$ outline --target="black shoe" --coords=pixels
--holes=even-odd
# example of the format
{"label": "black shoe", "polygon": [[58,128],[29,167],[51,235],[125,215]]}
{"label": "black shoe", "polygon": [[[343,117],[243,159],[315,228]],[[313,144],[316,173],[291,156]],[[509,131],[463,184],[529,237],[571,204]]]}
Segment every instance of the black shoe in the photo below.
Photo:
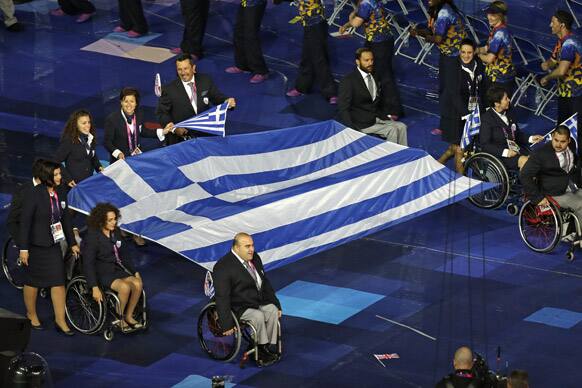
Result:
{"label": "black shoe", "polygon": [[11,32],[20,32],[24,30],[24,26],[21,23],[18,22],[6,27],[6,29]]}
{"label": "black shoe", "polygon": [[265,367],[271,365],[277,361],[276,357],[266,350],[267,347],[264,345],[259,345],[258,348],[258,355],[257,366],[261,367]]}
{"label": "black shoe", "polygon": [[55,321],[55,330],[59,333],[68,336],[73,336],[74,334],[75,333],[71,330],[66,331],[59,327],[57,323]]}
{"label": "black shoe", "polygon": [[40,331],[45,329],[45,327],[41,324],[43,323],[39,323],[39,325],[32,325],[32,322],[31,324],[31,328],[34,330],[38,330]]}

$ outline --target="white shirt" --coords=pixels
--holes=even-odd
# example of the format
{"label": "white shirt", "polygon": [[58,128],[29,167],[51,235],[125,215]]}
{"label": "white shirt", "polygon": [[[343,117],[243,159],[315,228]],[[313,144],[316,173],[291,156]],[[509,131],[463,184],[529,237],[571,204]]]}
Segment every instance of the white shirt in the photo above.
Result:
{"label": "white shirt", "polygon": [[364,80],[364,82],[366,86],[367,89],[368,85],[368,76],[370,76],[372,81],[373,87],[372,94],[372,98],[373,102],[376,98],[377,96],[377,87],[373,76],[369,73],[367,73],[361,70],[358,65],[358,67],[357,68]]}
{"label": "white shirt", "polygon": [[190,85],[189,84],[190,82],[194,82],[194,77],[192,77],[191,81],[185,82],[182,81],[182,82],[186,92],[190,100],[191,100],[192,106],[196,114],[197,114],[197,104],[196,99],[192,99],[192,90]]}
{"label": "white shirt", "polygon": [[[256,275],[257,283],[259,290],[262,286],[262,280],[255,267],[254,266],[249,264],[250,269],[248,270],[254,271],[255,275]],[[245,269],[247,269],[246,264],[247,262],[238,256],[235,251],[231,249],[231,251],[235,256],[241,263]]]}
{"label": "white shirt", "polygon": [[566,150],[561,152],[556,152],[556,155],[558,159],[560,166],[564,171],[568,172],[572,169],[574,160],[574,156],[572,152],[569,148],[566,148]]}

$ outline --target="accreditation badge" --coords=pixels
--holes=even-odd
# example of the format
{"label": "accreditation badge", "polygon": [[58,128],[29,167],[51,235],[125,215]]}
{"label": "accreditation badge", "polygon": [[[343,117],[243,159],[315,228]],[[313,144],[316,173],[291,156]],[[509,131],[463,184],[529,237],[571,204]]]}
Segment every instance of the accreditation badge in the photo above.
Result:
{"label": "accreditation badge", "polygon": [[50,225],[51,233],[53,237],[54,242],[57,243],[64,240],[66,238],[65,237],[61,222],[57,222],[55,223]]}
{"label": "accreditation badge", "polygon": [[470,96],[468,102],[468,110],[470,113],[474,111],[476,109],[478,102],[478,100],[476,96]]}
{"label": "accreditation badge", "polygon": [[508,149],[509,149],[517,153],[519,153],[520,152],[520,148],[518,144],[515,141],[508,139],[507,140]]}

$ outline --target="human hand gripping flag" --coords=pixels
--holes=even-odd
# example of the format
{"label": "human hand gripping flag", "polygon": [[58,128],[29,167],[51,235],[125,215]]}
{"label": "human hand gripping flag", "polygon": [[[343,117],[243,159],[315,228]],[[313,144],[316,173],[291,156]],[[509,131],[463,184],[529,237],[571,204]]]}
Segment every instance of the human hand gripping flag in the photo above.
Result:
{"label": "human hand gripping flag", "polygon": [[228,107],[228,102],[225,102],[200,114],[191,118],[175,124],[174,127],[179,128],[185,128],[212,134],[225,136],[225,124]]}
{"label": "human hand gripping flag", "polygon": [[[575,147],[576,151],[578,149],[577,134],[577,113],[574,113],[573,115],[564,121],[560,125],[566,126],[570,132],[570,136],[574,142]],[[532,144],[543,143],[547,143],[545,142],[551,141],[551,136],[553,132],[554,132],[556,128],[554,128],[544,135],[542,139],[537,142]]]}

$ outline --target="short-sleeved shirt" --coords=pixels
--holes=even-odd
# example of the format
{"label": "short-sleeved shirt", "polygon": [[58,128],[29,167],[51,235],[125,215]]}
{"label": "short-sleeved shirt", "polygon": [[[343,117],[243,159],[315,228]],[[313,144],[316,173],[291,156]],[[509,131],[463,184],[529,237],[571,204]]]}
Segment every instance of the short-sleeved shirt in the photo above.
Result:
{"label": "short-sleeved shirt", "polygon": [[298,13],[301,18],[301,22],[304,27],[312,26],[320,23],[325,20],[324,15],[324,11],[321,0],[298,0]]}
{"label": "short-sleeved shirt", "polygon": [[380,0],[361,0],[356,11],[356,16],[362,18],[364,22],[365,39],[370,42],[381,42],[391,38],[391,34],[390,25],[388,21],[388,15]]}
{"label": "short-sleeved shirt", "polygon": [[485,73],[492,82],[509,82],[513,80],[515,75],[515,69],[512,62],[512,58],[511,37],[508,29],[506,25],[501,25],[491,31],[488,42],[488,53],[491,53],[495,55],[495,59],[490,63],[486,65]]}
{"label": "short-sleeved shirt", "polygon": [[461,41],[466,38],[466,33],[464,29],[460,15],[452,9],[449,4],[444,4],[437,14],[436,21],[433,17],[429,22],[429,27],[433,32],[434,35],[441,36],[442,40],[437,46],[443,55],[450,56],[455,56],[459,55]]}
{"label": "short-sleeved shirt", "polygon": [[246,8],[247,7],[252,7],[264,4],[265,2],[266,4],[266,0],[241,0],[241,6]]}
{"label": "short-sleeved shirt", "polygon": [[552,57],[556,62],[564,61],[568,61],[571,63],[565,76],[558,80],[558,93],[560,97],[577,97],[582,95],[582,66],[581,62],[582,48],[580,41],[576,36],[570,34],[557,41]]}

